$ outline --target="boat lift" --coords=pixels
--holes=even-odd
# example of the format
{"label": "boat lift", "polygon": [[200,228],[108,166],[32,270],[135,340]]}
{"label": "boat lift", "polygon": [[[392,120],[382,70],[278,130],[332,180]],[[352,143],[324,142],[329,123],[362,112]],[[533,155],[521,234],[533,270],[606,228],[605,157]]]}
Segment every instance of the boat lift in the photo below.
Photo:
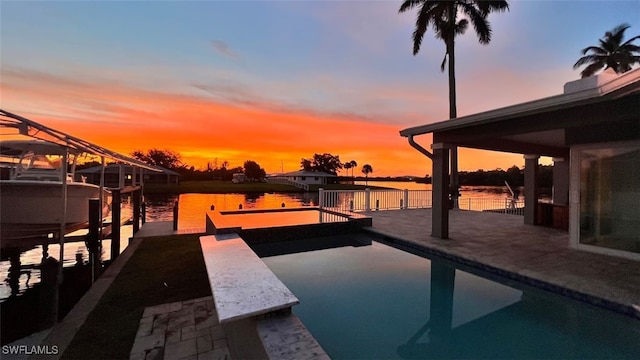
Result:
{"label": "boat lift", "polygon": [[[68,164],[70,150],[74,152],[81,152],[100,157],[102,166],[100,181],[100,208],[104,201],[103,197],[105,165],[105,159],[109,159],[139,168],[161,173],[161,169],[125,155],[116,152],[63,132],[54,129],[19,115],[0,109],[0,129],[13,129],[13,133],[2,133],[3,136],[20,135],[53,143],[63,146],[66,150],[62,156],[62,164]],[[63,272],[64,244],[66,225],[67,201],[67,180],[68,170],[67,166],[63,166],[63,171],[61,185],[61,194],[62,198],[60,228],[59,233],[57,233],[60,247],[56,288],[61,285]],[[120,233],[119,228],[119,208],[120,204],[118,198],[118,203],[113,203],[118,208],[116,212],[118,217],[116,224],[112,224],[112,259],[119,254]],[[112,189],[114,195],[120,196],[120,192],[125,192],[122,171],[118,189]],[[102,232],[102,217],[100,217],[98,228],[98,237]],[[140,175],[140,191],[143,186],[142,169]],[[54,319],[57,323],[57,295],[56,302]],[[134,170],[132,187],[136,186]],[[138,230],[134,223],[134,232]]]}

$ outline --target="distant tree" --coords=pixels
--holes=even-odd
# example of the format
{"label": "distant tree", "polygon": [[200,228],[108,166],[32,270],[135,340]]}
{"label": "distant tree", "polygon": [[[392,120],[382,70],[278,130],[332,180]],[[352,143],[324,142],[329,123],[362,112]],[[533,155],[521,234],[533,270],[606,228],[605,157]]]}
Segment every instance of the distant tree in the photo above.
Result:
{"label": "distant tree", "polygon": [[[354,175],[353,176],[353,171],[357,166],[357,162],[354,160],[352,160],[345,164],[345,169],[347,164],[350,166],[352,174],[352,178]],[[347,170],[347,174],[348,176],[348,172]]]}
{"label": "distant tree", "polygon": [[364,173],[366,178],[365,183],[367,186],[368,184],[368,175],[373,172],[373,169],[371,165],[367,164],[364,164],[362,168],[362,173]]}
{"label": "distant tree", "polygon": [[524,175],[521,169],[520,169],[515,165],[511,166],[508,170],[507,168],[506,175],[507,179],[506,180],[509,184],[511,186],[523,186],[524,184]]}
{"label": "distant tree", "polygon": [[257,180],[259,181],[263,179],[266,175],[266,173],[264,169],[260,167],[258,163],[254,161],[249,160],[244,162],[244,172],[248,179],[253,180]]}
{"label": "distant tree", "polygon": [[301,166],[302,170],[307,171],[312,171],[312,164],[311,160],[302,158],[304,159],[301,159]]}
{"label": "distant tree", "polygon": [[350,170],[353,166],[352,167],[351,162],[345,162],[343,166],[345,167],[343,168],[347,170],[347,177],[349,173],[349,168]]}
{"label": "distant tree", "polygon": [[131,155],[135,158],[148,164],[163,167],[169,169],[177,169],[182,168],[186,165],[182,165],[181,156],[179,153],[174,152],[170,150],[161,150],[153,148],[147,151],[146,153],[139,150],[132,152]]}
{"label": "distant tree", "polygon": [[627,24],[621,24],[612,30],[606,32],[603,38],[599,40],[599,46],[589,46],[581,50],[583,56],[573,65],[574,70],[583,65],[587,65],[580,74],[582,78],[588,77],[603,69],[606,70],[610,68],[619,74],[629,71],[636,64],[640,64],[640,46],[634,45],[633,41],[639,39],[640,35],[631,38],[623,43],[624,35],[625,31],[631,26]]}
{"label": "distant tree", "polygon": [[325,172],[333,175],[337,175],[337,172],[343,168],[344,164],[340,161],[339,156],[327,153],[322,154],[314,154],[313,158],[309,159],[301,159],[301,166],[304,171]]}

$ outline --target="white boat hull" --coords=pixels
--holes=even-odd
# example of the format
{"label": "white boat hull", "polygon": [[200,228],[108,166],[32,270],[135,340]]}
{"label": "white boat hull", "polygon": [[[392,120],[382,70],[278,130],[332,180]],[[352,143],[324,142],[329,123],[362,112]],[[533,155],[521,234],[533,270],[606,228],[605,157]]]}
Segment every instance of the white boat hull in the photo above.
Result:
{"label": "white boat hull", "polygon": [[[0,225],[3,240],[47,235],[52,232],[59,232],[63,214],[62,207],[62,184],[58,182],[13,180],[1,180],[0,185]],[[69,182],[67,186],[67,209],[65,219],[67,231],[72,231],[88,223],[89,211],[89,199],[100,197],[100,187],[92,184],[76,182]],[[111,201],[110,191],[104,190],[105,196],[105,203],[103,207],[103,216],[108,215]]]}

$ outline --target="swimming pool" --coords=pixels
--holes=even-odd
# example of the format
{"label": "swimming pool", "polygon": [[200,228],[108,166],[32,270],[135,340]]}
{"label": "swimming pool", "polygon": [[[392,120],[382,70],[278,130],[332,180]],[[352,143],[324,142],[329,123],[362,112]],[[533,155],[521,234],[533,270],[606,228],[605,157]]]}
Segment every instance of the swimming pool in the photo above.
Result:
{"label": "swimming pool", "polygon": [[206,213],[206,234],[238,233],[249,245],[287,241],[296,241],[314,237],[334,235],[349,234],[360,232],[363,227],[372,225],[372,218],[361,214],[322,210],[316,207],[305,207],[301,208],[266,209],[256,210],[222,211],[211,210]]}
{"label": "swimming pool", "polygon": [[458,270],[443,262],[429,260],[373,241],[371,246],[338,248],[262,258],[269,267],[300,300],[300,304],[293,309],[329,355],[335,359],[471,358],[476,359],[525,358],[565,359],[570,358],[640,358],[640,324],[637,320],[539,291],[523,291]]}

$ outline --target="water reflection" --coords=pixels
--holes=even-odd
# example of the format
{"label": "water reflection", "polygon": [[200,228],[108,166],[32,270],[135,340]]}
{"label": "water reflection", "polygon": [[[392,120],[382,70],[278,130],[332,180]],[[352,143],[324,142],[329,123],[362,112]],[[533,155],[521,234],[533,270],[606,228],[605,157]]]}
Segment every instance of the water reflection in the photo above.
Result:
{"label": "water reflection", "polygon": [[468,319],[458,325],[452,322],[454,307],[455,268],[441,262],[431,260],[431,292],[428,319],[405,344],[398,346],[397,353],[403,359],[443,358],[454,359],[534,358],[557,359],[570,359],[630,357],[640,356],[640,344],[636,341],[640,335],[640,326],[632,320],[606,311],[534,292],[523,292],[519,301],[490,312]]}

